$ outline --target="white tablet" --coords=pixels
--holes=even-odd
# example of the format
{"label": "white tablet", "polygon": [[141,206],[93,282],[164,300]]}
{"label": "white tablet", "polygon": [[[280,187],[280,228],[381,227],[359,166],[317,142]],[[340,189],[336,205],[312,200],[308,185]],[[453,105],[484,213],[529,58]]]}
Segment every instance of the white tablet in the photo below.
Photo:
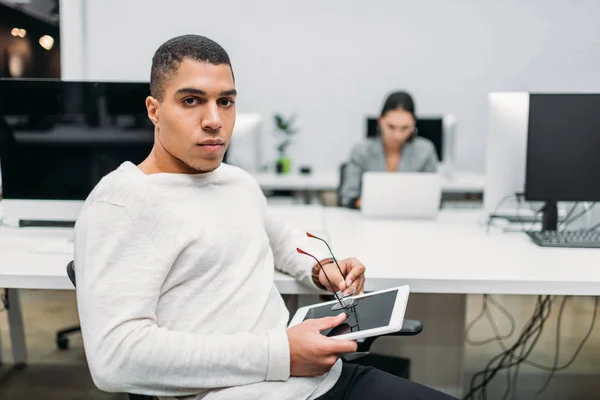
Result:
{"label": "white tablet", "polygon": [[350,297],[355,300],[352,306],[348,306],[341,310],[332,310],[332,306],[340,303],[336,300],[299,308],[289,325],[290,327],[298,324],[308,319],[314,319],[337,315],[344,311],[347,316],[345,321],[337,327],[320,332],[326,336],[339,339],[354,340],[374,336],[378,336],[399,331],[402,327],[410,290],[409,285],[393,288]]}

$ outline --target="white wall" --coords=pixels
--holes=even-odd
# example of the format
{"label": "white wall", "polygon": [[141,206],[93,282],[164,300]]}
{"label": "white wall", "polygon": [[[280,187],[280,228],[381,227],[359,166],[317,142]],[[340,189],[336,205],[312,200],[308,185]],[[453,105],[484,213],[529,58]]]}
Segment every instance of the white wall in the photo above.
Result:
{"label": "white wall", "polygon": [[86,4],[85,0],[60,0],[60,23],[61,57],[61,78],[65,80],[85,80],[87,75],[85,65],[87,61],[86,52],[87,47],[85,45],[87,29],[86,18],[84,18]]}
{"label": "white wall", "polygon": [[[240,112],[258,112],[270,119],[273,112],[298,113],[301,133],[293,149],[296,164],[309,163],[322,168],[333,168],[346,158],[352,144],[364,135],[364,115],[377,113],[386,94],[393,89],[406,88],[414,94],[419,114],[452,113],[458,115],[457,163],[461,168],[483,171],[487,110],[486,98],[489,91],[600,91],[600,1],[519,0],[497,1],[465,0],[423,0],[419,1],[365,0],[326,1],[320,0],[285,1],[275,0],[250,1],[134,0],[62,0],[61,8],[84,1],[85,51],[63,47],[64,79],[71,79],[68,72],[85,70],[85,77],[94,80],[148,80],[153,51],[164,41],[178,34],[195,33],[207,35],[222,44],[231,55],[240,94],[237,107]],[[72,15],[60,22],[64,30],[79,22]]]}

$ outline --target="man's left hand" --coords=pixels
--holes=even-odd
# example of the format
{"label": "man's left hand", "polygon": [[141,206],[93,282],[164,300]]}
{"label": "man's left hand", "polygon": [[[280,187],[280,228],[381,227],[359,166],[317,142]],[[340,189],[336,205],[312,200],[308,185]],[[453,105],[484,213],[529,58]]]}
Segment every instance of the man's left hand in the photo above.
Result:
{"label": "man's left hand", "polygon": [[[346,289],[352,286],[356,288],[356,294],[360,294],[364,292],[365,272],[366,268],[360,261],[355,258],[348,258],[346,259],[338,260],[339,267],[346,278],[344,281],[335,263],[333,262],[323,266],[327,276],[326,278],[322,270],[319,272],[319,281],[328,291],[335,292],[339,290],[346,291]],[[335,288],[332,288],[327,278],[328,277]]]}

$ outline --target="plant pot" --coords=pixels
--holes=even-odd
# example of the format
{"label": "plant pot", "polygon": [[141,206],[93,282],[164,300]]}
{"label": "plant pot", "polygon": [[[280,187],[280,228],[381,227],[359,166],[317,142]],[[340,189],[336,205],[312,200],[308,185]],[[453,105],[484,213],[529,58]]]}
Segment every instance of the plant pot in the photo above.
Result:
{"label": "plant pot", "polygon": [[281,157],[277,160],[276,165],[276,172],[279,174],[287,174],[291,172],[291,159],[287,157]]}

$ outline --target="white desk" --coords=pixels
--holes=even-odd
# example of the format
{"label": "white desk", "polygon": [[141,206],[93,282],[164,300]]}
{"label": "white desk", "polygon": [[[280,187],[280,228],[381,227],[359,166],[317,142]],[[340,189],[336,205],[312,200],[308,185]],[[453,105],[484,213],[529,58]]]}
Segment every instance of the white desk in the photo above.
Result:
{"label": "white desk", "polygon": [[66,275],[66,264],[73,259],[73,254],[47,253],[38,253],[34,251],[45,245],[55,242],[63,243],[69,241],[72,236],[72,229],[62,228],[26,228],[20,229],[0,228],[0,287],[16,289],[26,288],[31,289],[73,289],[72,285]]}
{"label": "white desk", "polygon": [[278,174],[270,172],[254,173],[253,175],[263,190],[286,190],[309,191],[335,191],[339,183],[339,173],[334,171],[322,172],[314,172],[308,175],[296,173],[288,174]]}
{"label": "white desk", "polygon": [[[253,174],[260,186],[265,190],[282,190],[315,191],[319,192],[328,191],[336,191],[339,184],[339,173],[336,171],[317,171],[308,175],[304,175],[296,173],[286,175],[267,172]],[[482,193],[484,188],[484,176],[481,174],[460,171],[456,171],[450,175],[443,175],[442,187],[443,193]]]}
{"label": "white desk", "polygon": [[[68,242],[72,239],[73,230],[66,228],[24,228],[18,229],[2,227],[0,231],[0,288],[8,288],[10,303],[8,314],[13,358],[16,365],[23,365],[27,359],[27,351],[18,289],[61,289],[70,290],[74,289],[66,274],[66,266],[73,258]],[[327,237],[323,223],[323,210],[321,206],[286,205],[288,206],[269,206],[270,211],[280,219],[304,230]],[[311,289],[299,283],[289,276],[276,271],[275,282],[281,294],[314,294]],[[57,244],[53,250],[42,252],[43,248],[52,247],[53,242]],[[2,362],[1,343],[0,344],[0,363]]]}
{"label": "white desk", "polygon": [[534,245],[524,233],[502,233],[492,230],[490,234],[485,234],[485,227],[477,222],[483,220],[483,212],[479,210],[443,210],[435,221],[408,221],[376,220],[363,218],[359,211],[333,208],[325,208],[325,224],[332,241],[333,250],[341,257],[352,255],[360,259],[368,268],[367,290],[376,290],[403,284],[410,284],[412,292],[465,294],[475,293],[570,295],[600,295],[600,251],[592,249],[560,249],[542,248]]}
{"label": "white desk", "polygon": [[[544,294],[567,295],[600,295],[600,251],[592,249],[553,249],[536,247],[523,233],[485,233],[485,228],[477,222],[482,220],[482,212],[469,210],[443,210],[436,221],[400,221],[364,219],[359,211],[310,205],[273,206],[269,209],[280,218],[301,229],[328,237],[337,257],[356,256],[368,267],[367,289],[376,290],[402,284],[410,284],[413,292],[430,293],[457,293]],[[72,235],[72,229],[38,228],[16,229],[0,228],[0,287],[38,289],[73,289],[65,274],[65,266],[72,258],[71,254],[34,252],[44,245],[55,241],[65,243]],[[309,289],[295,282],[291,277],[277,273],[276,283],[281,292],[287,294],[310,293]]]}
{"label": "white desk", "polygon": [[[415,380],[441,389],[456,396],[460,395],[463,365],[466,293],[600,295],[600,251],[592,250],[538,248],[523,234],[493,232],[487,235],[483,226],[478,224],[484,211],[443,210],[436,221],[397,221],[364,219],[359,211],[315,206],[269,206],[275,214],[304,230],[310,230],[317,234],[326,234],[337,257],[356,256],[367,266],[366,288],[370,291],[409,283],[413,292],[407,317],[423,320],[426,328],[420,336],[401,341],[417,345],[402,346],[395,342],[383,351],[412,359],[412,375]],[[25,362],[26,350],[17,289],[73,289],[64,269],[73,255],[32,253],[34,249],[53,240],[66,241],[72,234],[70,229],[15,229],[0,228],[0,287],[12,287],[9,319],[15,360]],[[307,294],[314,293],[288,276],[276,272],[275,283],[282,294]],[[433,293],[437,295],[421,295],[417,293]],[[438,362],[444,358],[443,366]]]}
{"label": "white desk", "polygon": [[[0,288],[23,289],[74,289],[66,274],[66,264],[74,258],[72,254],[61,251],[61,247],[72,238],[73,230],[66,228],[24,228],[20,229],[0,228]],[[303,230],[327,237],[323,222],[323,207],[316,205],[289,205],[281,206],[273,205],[268,208],[278,218],[291,224]],[[310,289],[298,283],[291,277],[277,272],[275,279],[276,284],[281,293],[288,294],[314,293]],[[41,252],[43,247],[51,246],[53,242],[57,243],[57,251],[49,252]]]}
{"label": "white desk", "polygon": [[462,171],[457,171],[449,175],[442,175],[442,189],[443,193],[473,193],[482,194],[484,190],[484,181],[485,177],[484,174]]}
{"label": "white desk", "polygon": [[[408,347],[398,340],[383,350],[389,354],[411,358],[412,379],[437,388],[457,397],[462,395],[463,380],[464,333],[466,326],[466,294],[475,293],[581,295],[600,295],[600,250],[542,248],[534,245],[524,233],[503,233],[492,230],[490,234],[485,234],[485,227],[477,223],[484,220],[482,211],[458,210],[443,210],[435,221],[402,221],[366,219],[356,210],[326,208],[325,213],[325,226],[331,238],[333,250],[339,257],[356,256],[367,266],[366,290],[375,290],[407,284],[411,286],[411,295],[407,317],[422,320],[426,328]],[[416,293],[436,293],[436,295],[420,295]]]}

